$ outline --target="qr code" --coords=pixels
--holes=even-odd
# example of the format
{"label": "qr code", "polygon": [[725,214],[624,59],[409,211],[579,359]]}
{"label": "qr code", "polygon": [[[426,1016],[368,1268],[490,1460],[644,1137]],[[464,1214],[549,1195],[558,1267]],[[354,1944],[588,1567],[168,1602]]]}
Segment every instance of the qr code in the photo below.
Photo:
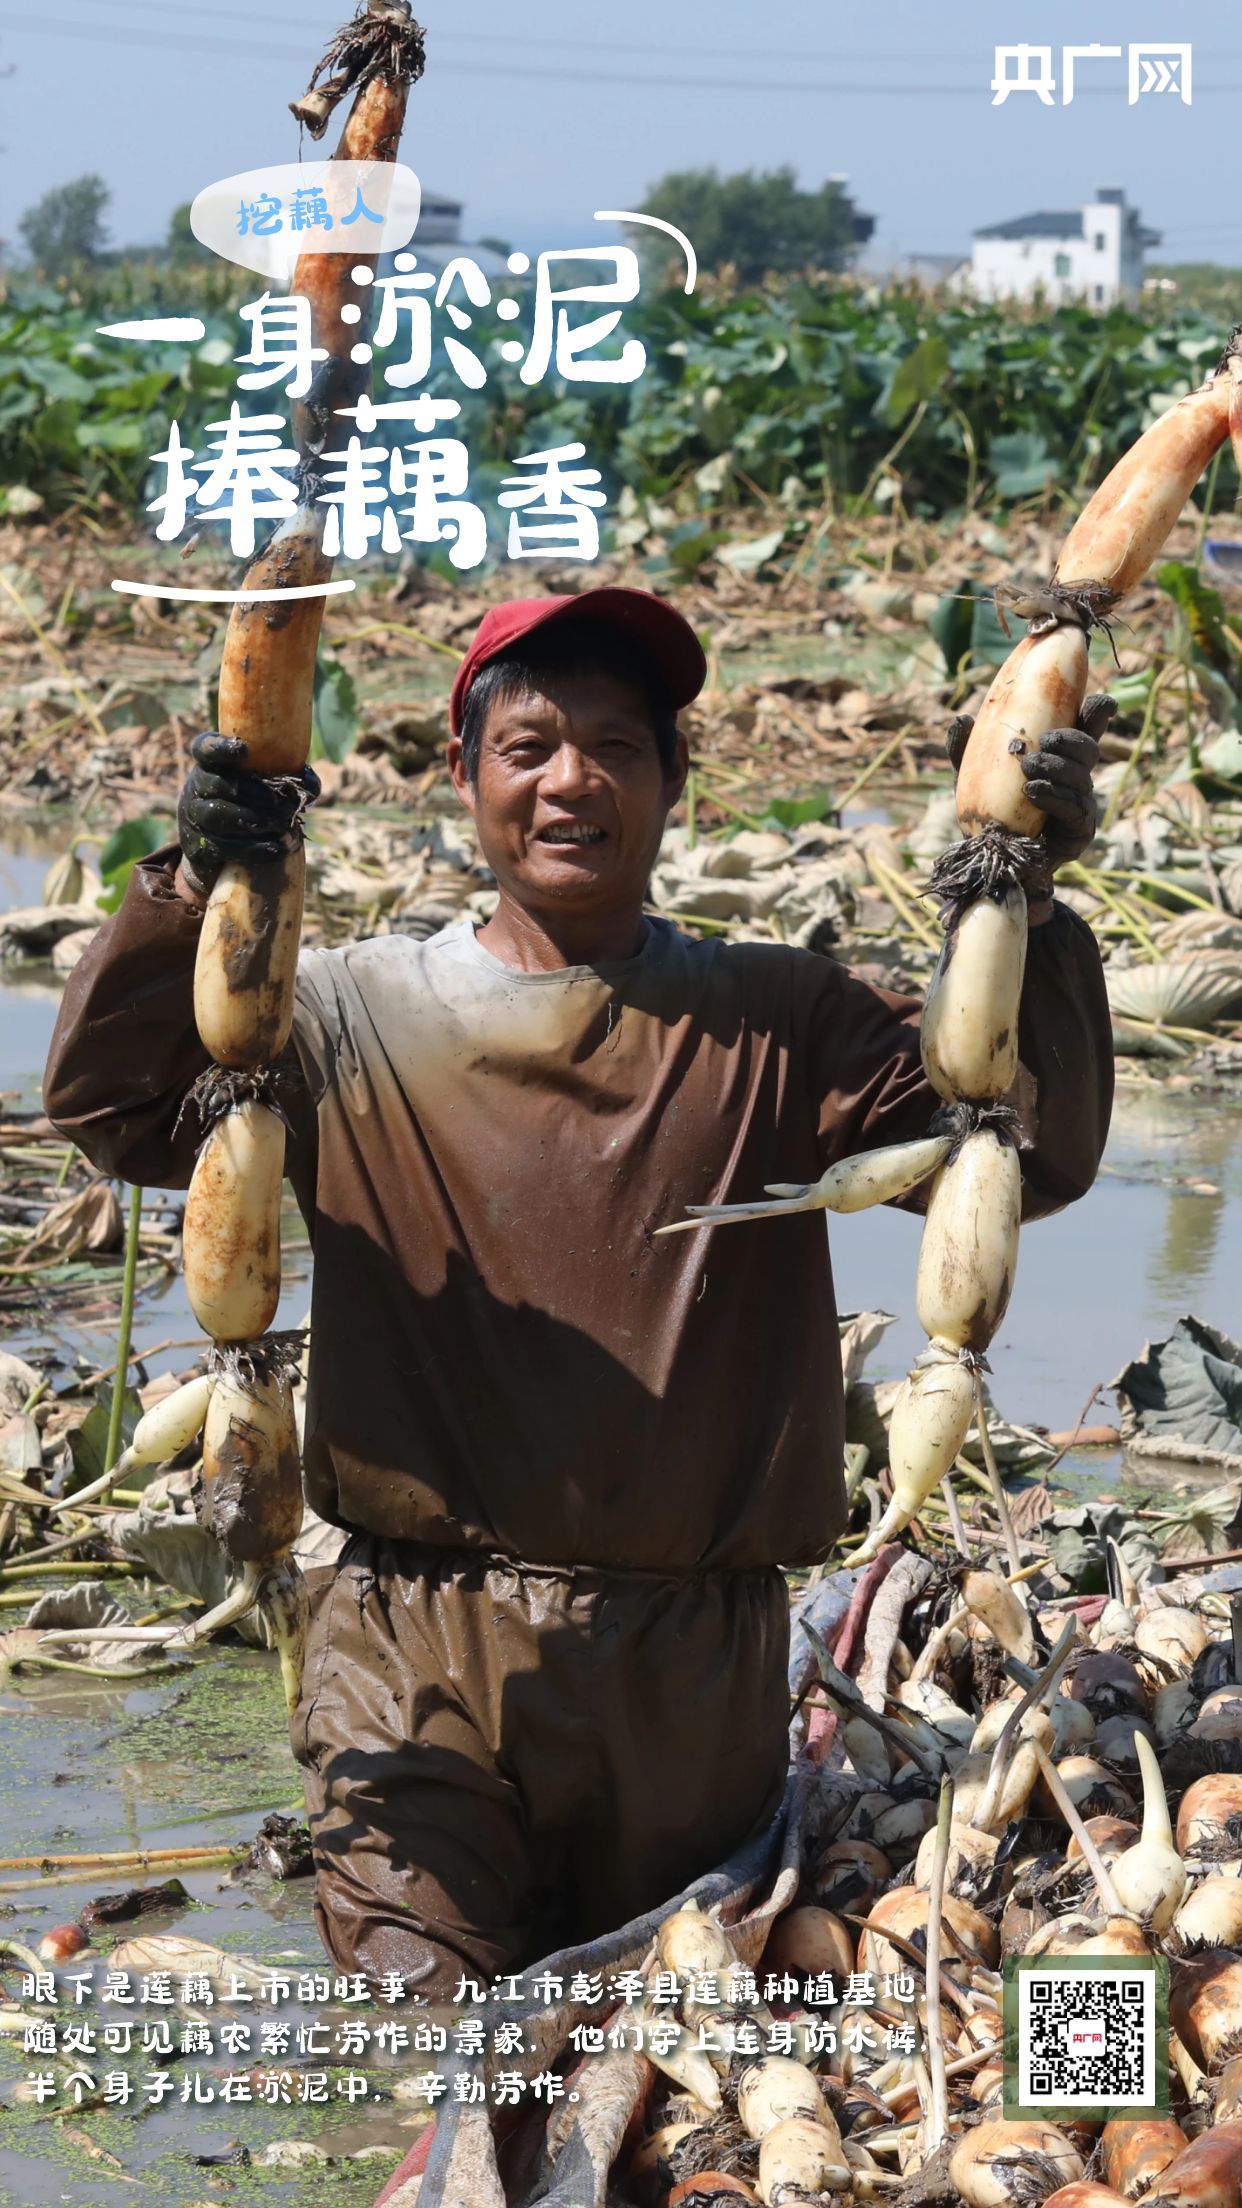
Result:
{"label": "qr code", "polygon": [[1018,1977],[1018,2102],[1026,2109],[1041,2105],[1088,2110],[1094,2107],[1147,2109],[1156,2103],[1156,1972],[1131,1966],[1094,1971],[1023,1968]]}

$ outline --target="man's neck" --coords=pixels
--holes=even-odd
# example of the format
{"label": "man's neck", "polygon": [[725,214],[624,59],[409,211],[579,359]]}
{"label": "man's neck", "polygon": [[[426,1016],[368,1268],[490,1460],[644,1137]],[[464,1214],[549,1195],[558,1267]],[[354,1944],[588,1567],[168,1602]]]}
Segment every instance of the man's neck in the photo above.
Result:
{"label": "man's neck", "polygon": [[526,912],[502,892],[496,911],[476,933],[478,942],[504,964],[525,972],[552,971],[572,965],[590,965],[629,958],[640,950],[647,929],[640,907],[605,916],[550,918]]}

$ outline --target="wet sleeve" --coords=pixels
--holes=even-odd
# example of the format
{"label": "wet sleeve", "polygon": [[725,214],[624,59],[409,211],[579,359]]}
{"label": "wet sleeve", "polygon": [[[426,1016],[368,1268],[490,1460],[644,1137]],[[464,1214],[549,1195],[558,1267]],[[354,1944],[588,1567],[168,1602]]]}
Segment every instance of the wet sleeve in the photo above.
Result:
{"label": "wet sleeve", "polygon": [[[135,866],[122,901],[69,974],[46,1065],[42,1098],[49,1118],[101,1171],[144,1186],[187,1187],[201,1134],[196,1111],[183,1108],[194,1084],[211,1062],[196,1030],[193,1008],[193,973],[202,915],[180,898],[173,883],[180,852],[172,846]],[[282,1059],[282,1105],[290,1119],[289,1172],[304,1211],[313,1199],[316,1127],[313,1097],[302,1066],[300,1041]]]}
{"label": "wet sleeve", "polygon": [[[1025,1219],[1044,1216],[1079,1198],[1093,1184],[1107,1135],[1114,1088],[1111,1025],[1099,952],[1088,925],[1068,907],[1054,902],[1051,919],[1030,933],[1019,1025],[1019,1074],[1011,1099],[1019,1113]],[[841,968],[825,964],[811,1020],[809,1054],[823,1165],[872,1147],[921,1139],[941,1101],[923,1074],[919,1052],[920,998],[884,991]],[[921,1209],[926,1188],[904,1202]]]}

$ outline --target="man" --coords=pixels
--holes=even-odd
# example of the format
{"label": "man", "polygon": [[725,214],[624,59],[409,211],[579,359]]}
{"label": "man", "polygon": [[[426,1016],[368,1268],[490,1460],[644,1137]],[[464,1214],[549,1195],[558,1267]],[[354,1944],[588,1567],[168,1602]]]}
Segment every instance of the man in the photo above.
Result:
{"label": "man", "polygon": [[[842,1525],[842,1384],[824,1223],[813,1215],[654,1240],[691,1203],[753,1198],[769,1180],[807,1181],[845,1153],[923,1135],[937,1103],[919,1066],[917,1001],[891,996],[808,951],[695,940],[643,912],[647,881],[688,764],[675,716],[701,689],[706,667],[695,634],[670,606],[645,593],[603,589],[495,607],[484,620],[452,688],[449,767],[500,893],[494,917],[417,943],[396,935],[302,957],[288,1070],[289,1170],[316,1252],[304,1473],[312,1506],[350,1535],[337,1568],[315,1574],[303,1697],[292,1728],[315,1843],[319,1931],[339,1968],[398,1973],[429,1999],[602,1931],[671,1895],[772,1816],[786,1769],[788,1601],[781,1567],[822,1560]],[[180,845],[138,866],[121,907],[71,974],[46,1074],[47,1111],[102,1169],[145,1183],[185,1185],[196,1139],[180,1108],[206,1058],[193,1027],[190,977],[205,891],[225,857],[268,854],[292,834],[305,792],[245,776],[241,746],[207,735],[181,799]],[[1034,914],[1021,1017],[1027,1215],[1054,1211],[1090,1186],[1106,1138],[1112,1046],[1099,958],[1086,925],[1051,900]],[[1026,766],[1061,856],[1090,840],[1092,734],[1061,731]]]}

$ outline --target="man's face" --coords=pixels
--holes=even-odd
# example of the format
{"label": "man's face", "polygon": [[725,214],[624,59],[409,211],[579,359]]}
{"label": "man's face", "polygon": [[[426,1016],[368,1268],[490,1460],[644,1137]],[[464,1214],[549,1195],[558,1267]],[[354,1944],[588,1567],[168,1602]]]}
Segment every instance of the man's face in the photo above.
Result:
{"label": "man's face", "polygon": [[481,851],[501,887],[526,911],[589,916],[641,905],[669,810],[682,792],[687,766],[685,739],[679,737],[677,762],[669,775],[662,766],[648,707],[641,690],[609,674],[550,674],[539,688],[501,696],[490,705],[482,733],[475,785],[467,778],[458,738],[450,743],[449,760],[457,793],[474,817]]}

